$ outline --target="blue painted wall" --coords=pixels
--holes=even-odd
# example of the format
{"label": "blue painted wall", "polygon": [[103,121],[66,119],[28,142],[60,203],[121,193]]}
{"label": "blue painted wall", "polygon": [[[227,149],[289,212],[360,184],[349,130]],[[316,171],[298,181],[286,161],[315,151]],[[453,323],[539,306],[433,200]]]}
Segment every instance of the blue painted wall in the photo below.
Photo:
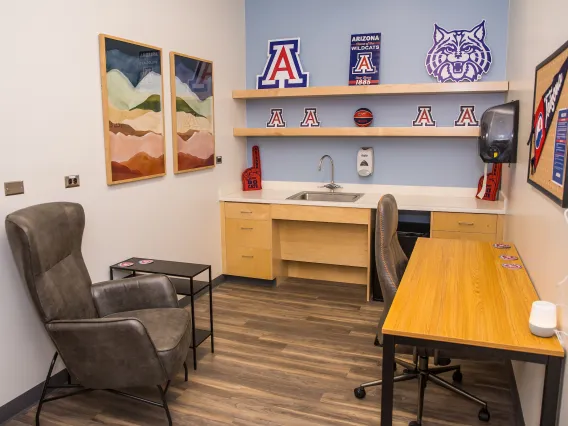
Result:
{"label": "blue painted wall", "polygon": [[[396,0],[370,0],[363,2],[340,0],[246,0],[247,88],[255,88],[255,77],[262,72],[266,61],[268,40],[289,37],[301,37],[301,58],[305,70],[310,72],[310,86],[347,85],[349,60],[350,35],[355,33],[382,32],[380,76],[382,84],[433,82],[424,67],[425,56],[432,43],[433,24],[437,23],[447,29],[471,28],[486,18],[487,42],[493,52],[493,66],[483,81],[505,81],[508,13],[508,0]],[[248,138],[249,162],[251,148],[255,144],[260,145],[264,180],[327,181],[328,175],[317,172],[318,159],[324,154],[331,154],[336,164],[336,181],[346,183],[361,183],[473,187],[482,173],[483,165],[477,154],[477,140],[470,138],[445,139],[425,138]],[[451,126],[459,113],[459,105],[474,104],[479,117],[486,108],[504,102],[504,94],[487,95],[405,96],[270,100],[247,101],[247,123],[249,127],[265,127],[270,108],[282,107],[289,127],[299,127],[304,107],[316,107],[323,126],[330,127],[353,126],[352,113],[359,107],[369,107],[375,114],[375,126],[409,126],[417,113],[417,105],[432,105],[434,117],[440,126]],[[356,153],[361,146],[373,146],[376,162],[374,176],[361,179],[356,172]]]}

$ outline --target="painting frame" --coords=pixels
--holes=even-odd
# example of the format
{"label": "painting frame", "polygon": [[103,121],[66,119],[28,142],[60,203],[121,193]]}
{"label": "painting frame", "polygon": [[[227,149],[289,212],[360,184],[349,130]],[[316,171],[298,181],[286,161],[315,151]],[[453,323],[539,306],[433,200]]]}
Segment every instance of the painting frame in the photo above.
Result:
{"label": "painting frame", "polygon": [[[214,168],[216,164],[215,158],[216,152],[215,123],[214,69],[214,65],[213,61],[194,56],[172,51],[170,54],[170,88],[172,119],[173,159],[174,159],[174,174],[180,174],[210,169]],[[180,110],[180,104],[191,109],[181,98],[178,92],[178,84],[182,85],[191,91],[189,81],[186,85],[178,76],[178,69],[176,59],[180,61],[194,61],[198,63],[205,63],[209,65],[210,69],[210,108],[205,108],[210,111],[210,117],[204,116],[209,122],[211,132],[204,132],[197,127],[193,129],[190,127],[184,132],[180,132],[180,114],[184,113],[189,114],[187,111]],[[212,144],[212,150],[209,146],[205,152],[207,153],[211,152],[210,156],[206,158],[197,158],[191,155],[184,146],[188,147],[190,142],[195,134],[199,137],[200,133],[210,133],[211,138],[207,145]],[[199,98],[196,102],[201,102],[204,104],[209,98],[203,99]],[[189,131],[195,131],[194,135],[188,136]],[[195,164],[194,166],[188,168],[188,164]],[[192,92],[190,93],[194,96],[199,96]],[[180,154],[185,155],[180,159]],[[182,139],[187,136],[189,139]],[[200,120],[197,116],[195,119]]]}
{"label": "painting frame", "polygon": [[[544,164],[551,163],[552,171],[554,166],[554,151],[557,128],[559,120],[559,114],[562,109],[568,108],[568,84],[564,84],[562,90],[558,96],[558,100],[552,121],[547,133],[546,143],[542,149],[542,157],[539,162],[539,166],[534,173],[531,173],[531,159],[535,150],[536,136],[536,132],[532,132],[529,141],[529,160],[527,168],[527,183],[539,191],[558,205],[563,208],[568,207],[568,161],[565,155],[564,160],[564,175],[562,179],[563,185],[553,184],[552,179],[552,175],[547,167],[542,174]],[[568,40],[544,60],[536,66],[535,72],[532,111],[532,121],[531,126],[534,126],[534,117],[539,105],[540,99],[547,87],[553,79],[554,75],[558,70],[556,66],[559,62],[568,60]]]}
{"label": "painting frame", "polygon": [[[166,176],[166,147],[164,98],[163,57],[161,48],[147,44],[123,38],[101,33],[99,37],[99,53],[103,114],[105,149],[105,166],[108,186],[161,177]],[[156,71],[152,75],[154,82],[159,81],[160,85],[159,93],[152,95],[150,91],[144,92],[144,96],[148,96],[145,101],[131,109],[127,108],[120,109],[110,103],[109,92],[109,73],[115,70],[107,70],[109,59],[107,55],[107,41],[113,44],[124,44],[146,49],[150,52],[157,52],[159,59],[159,68],[154,64],[148,69],[147,74],[140,78],[140,82],[155,69],[159,69],[159,79],[155,77]],[[113,156],[118,140],[113,140],[116,136],[122,134],[116,129],[117,125],[122,131],[123,127],[128,129],[133,135],[128,134],[124,137],[139,137],[150,136],[151,132],[155,137],[152,143],[160,156],[154,157],[144,151],[140,151],[127,161],[131,161],[138,154],[146,154],[146,161],[152,160],[152,167],[158,171],[145,173],[136,168],[129,169],[124,178],[118,179],[119,173],[114,173],[117,164],[122,166],[122,162],[114,161]],[[161,122],[156,123],[150,128],[140,130],[134,124],[124,124],[121,119],[119,123],[114,123],[111,119],[111,114],[129,118],[129,113],[147,103],[154,95],[159,95],[159,112],[145,106],[142,110],[148,111],[141,115],[152,114],[154,122],[158,117]],[[130,84],[134,90],[138,89],[130,80],[126,85]],[[133,122],[139,117],[135,117],[129,122]],[[139,55],[139,62],[143,59]],[[151,101],[155,104],[155,98]],[[113,127],[117,133],[113,132]]]}

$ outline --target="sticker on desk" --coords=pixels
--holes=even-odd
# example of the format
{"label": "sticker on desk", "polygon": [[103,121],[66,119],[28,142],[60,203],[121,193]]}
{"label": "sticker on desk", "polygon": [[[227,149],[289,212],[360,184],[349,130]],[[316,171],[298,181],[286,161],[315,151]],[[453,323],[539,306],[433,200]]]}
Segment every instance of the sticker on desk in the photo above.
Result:
{"label": "sticker on desk", "polygon": [[119,267],[130,267],[134,265],[134,263],[132,262],[123,262],[118,264]]}
{"label": "sticker on desk", "polygon": [[517,270],[522,269],[522,265],[518,264],[513,264],[506,263],[502,264],[502,266],[508,269],[510,269]]}
{"label": "sticker on desk", "polygon": [[145,265],[150,264],[154,262],[154,260],[146,259],[142,260],[141,259],[138,263],[142,265]]}
{"label": "sticker on desk", "polygon": [[502,255],[499,257],[503,260],[511,261],[515,261],[519,259],[518,257],[509,255]]}
{"label": "sticker on desk", "polygon": [[493,247],[499,249],[507,249],[511,248],[511,245],[502,243],[497,243],[493,244]]}

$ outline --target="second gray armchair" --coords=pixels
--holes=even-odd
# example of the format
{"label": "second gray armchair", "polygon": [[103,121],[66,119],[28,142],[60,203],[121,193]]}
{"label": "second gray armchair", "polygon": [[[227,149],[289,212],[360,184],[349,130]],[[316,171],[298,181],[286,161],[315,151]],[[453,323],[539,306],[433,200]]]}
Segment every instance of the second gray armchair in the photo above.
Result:
{"label": "second gray armchair", "polygon": [[[20,210],[7,216],[6,227],[9,242],[17,265],[26,283],[37,310],[56,348],[36,413],[37,426],[42,406],[45,402],[93,390],[104,390],[162,407],[165,411],[170,426],[172,421],[166,399],[166,395],[170,382],[183,364],[187,382],[187,367],[185,363],[190,343],[191,325],[189,313],[179,307],[174,286],[166,276],[151,275],[112,281],[92,285],[81,251],[82,237],[85,224],[84,209],[78,204],[61,202],[37,205]],[[48,384],[57,356],[62,358],[70,374],[68,388],[77,388],[67,395],[46,398],[47,390],[59,387]],[[159,389],[160,403],[116,390],[135,386],[154,386]],[[78,384],[71,384],[70,376],[77,378]]]}

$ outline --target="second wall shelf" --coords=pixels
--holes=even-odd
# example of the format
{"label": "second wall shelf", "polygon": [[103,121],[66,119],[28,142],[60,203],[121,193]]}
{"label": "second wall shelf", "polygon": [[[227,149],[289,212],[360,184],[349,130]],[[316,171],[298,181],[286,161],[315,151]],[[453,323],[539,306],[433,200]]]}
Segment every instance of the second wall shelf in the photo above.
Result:
{"label": "second wall shelf", "polygon": [[328,127],[314,127],[310,128],[235,128],[233,132],[234,136],[243,137],[479,137],[479,127],[365,127],[340,127],[336,128]]}

